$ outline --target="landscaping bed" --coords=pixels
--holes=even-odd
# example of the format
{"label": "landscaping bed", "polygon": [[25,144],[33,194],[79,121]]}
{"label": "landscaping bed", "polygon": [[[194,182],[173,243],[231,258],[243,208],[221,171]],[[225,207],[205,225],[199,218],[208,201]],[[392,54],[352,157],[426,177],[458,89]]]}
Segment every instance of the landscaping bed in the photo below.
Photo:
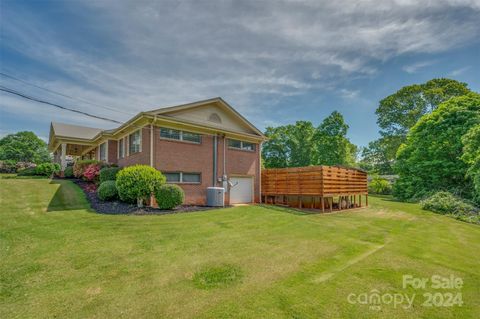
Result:
{"label": "landscaping bed", "polygon": [[165,210],[149,207],[144,207],[140,208],[133,204],[126,203],[118,200],[110,201],[104,201],[99,199],[96,192],[97,187],[94,183],[85,181],[80,179],[72,179],[72,181],[82,189],[92,209],[99,214],[129,214],[142,215],[165,214],[169,214],[204,211],[218,209],[217,207],[213,207],[190,205],[182,205],[170,210]]}

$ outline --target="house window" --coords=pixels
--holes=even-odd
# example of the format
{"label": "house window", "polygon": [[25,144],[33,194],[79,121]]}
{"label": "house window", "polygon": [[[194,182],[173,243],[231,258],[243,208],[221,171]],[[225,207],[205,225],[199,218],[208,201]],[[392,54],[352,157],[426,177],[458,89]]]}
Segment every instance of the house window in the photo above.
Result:
{"label": "house window", "polygon": [[139,130],[129,135],[129,154],[137,153],[141,151],[141,131]]}
{"label": "house window", "polygon": [[101,145],[100,143],[99,152],[99,159],[102,161],[106,161],[106,143],[102,143]]}
{"label": "house window", "polygon": [[125,156],[124,147],[124,140],[123,138],[119,140],[118,141],[118,156],[119,158],[123,158]]}
{"label": "house window", "polygon": [[256,147],[257,146],[253,143],[237,140],[229,139],[228,142],[228,146],[231,148],[249,151],[255,151]]}
{"label": "house window", "polygon": [[168,183],[201,183],[201,174],[199,173],[174,172],[165,172],[164,175],[165,176]]}
{"label": "house window", "polygon": [[161,128],[160,131],[160,138],[184,141],[200,144],[201,142],[201,135],[196,133],[189,132],[172,129],[166,128]]}

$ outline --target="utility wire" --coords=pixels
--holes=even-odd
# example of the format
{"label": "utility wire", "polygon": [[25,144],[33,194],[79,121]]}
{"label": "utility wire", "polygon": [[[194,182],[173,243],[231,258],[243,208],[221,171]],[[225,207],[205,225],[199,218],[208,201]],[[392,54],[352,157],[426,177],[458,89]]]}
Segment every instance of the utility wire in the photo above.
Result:
{"label": "utility wire", "polygon": [[1,72],[0,71],[0,75],[20,82],[46,91],[57,95],[75,100],[77,100],[90,105],[98,107],[117,112],[122,113],[128,115],[134,115],[133,113],[122,111],[111,107],[99,105],[84,99],[80,98],[78,98],[48,89],[26,81],[18,78],[14,76]]}
{"label": "utility wire", "polygon": [[0,85],[0,91],[4,91],[4,92],[18,96],[26,99],[44,104],[53,106],[61,109],[80,114],[90,117],[119,124],[123,124],[123,122],[122,122],[104,117],[99,116],[82,111],[81,111],[60,105],[32,97],[25,94],[9,88]]}

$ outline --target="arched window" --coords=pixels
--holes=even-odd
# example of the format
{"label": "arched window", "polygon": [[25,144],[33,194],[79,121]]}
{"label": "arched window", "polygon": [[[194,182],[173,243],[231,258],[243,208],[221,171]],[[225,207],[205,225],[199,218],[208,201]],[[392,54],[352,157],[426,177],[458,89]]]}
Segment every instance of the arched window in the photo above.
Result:
{"label": "arched window", "polygon": [[220,116],[216,113],[211,113],[208,119],[208,120],[212,122],[218,123],[222,123]]}

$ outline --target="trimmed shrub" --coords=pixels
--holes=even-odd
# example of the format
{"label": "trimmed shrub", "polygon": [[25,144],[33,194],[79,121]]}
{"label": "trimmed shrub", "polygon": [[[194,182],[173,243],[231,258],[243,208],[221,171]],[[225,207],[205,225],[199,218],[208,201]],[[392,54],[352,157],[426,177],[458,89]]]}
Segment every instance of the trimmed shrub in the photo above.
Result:
{"label": "trimmed shrub", "polygon": [[101,183],[97,190],[97,196],[102,200],[107,201],[116,199],[118,196],[118,192],[115,181],[110,180]]}
{"label": "trimmed shrub", "polygon": [[421,201],[421,205],[423,209],[442,214],[463,215],[474,215],[478,214],[478,209],[466,201],[460,198],[455,196],[448,192],[442,191],[434,194],[425,200]]}
{"label": "trimmed shrub", "polygon": [[77,178],[82,178],[84,173],[84,170],[89,166],[92,164],[101,164],[101,162],[96,160],[79,160],[74,163],[73,170],[74,176]]}
{"label": "trimmed shrub", "polygon": [[172,209],[182,204],[184,200],[185,195],[183,189],[177,185],[173,184],[165,184],[155,189],[154,194],[155,198],[160,209]]}
{"label": "trimmed shrub", "polygon": [[83,175],[84,179],[88,181],[97,182],[98,180],[98,178],[101,168],[100,164],[90,164],[84,171]]}
{"label": "trimmed shrub", "polygon": [[36,171],[36,175],[50,176],[54,174],[59,172],[61,168],[59,164],[57,163],[44,163],[37,165],[35,169]]}
{"label": "trimmed shrub", "polygon": [[369,193],[376,194],[380,194],[384,195],[391,194],[392,188],[392,187],[389,181],[383,178],[381,178],[377,176],[375,176],[370,182],[368,186]]}
{"label": "trimmed shrub", "polygon": [[136,202],[141,207],[143,200],[148,200],[155,190],[165,183],[166,179],[158,170],[146,165],[135,165],[133,166],[127,167],[118,172],[116,183],[120,199],[123,201],[132,203]]}
{"label": "trimmed shrub", "polygon": [[67,178],[72,178],[74,177],[73,168],[72,166],[67,166],[64,171],[64,177]]}
{"label": "trimmed shrub", "polygon": [[100,170],[100,176],[99,174],[100,182],[101,183],[102,183],[106,181],[115,181],[117,175],[120,170],[120,168],[116,167],[105,167]]}
{"label": "trimmed shrub", "polygon": [[31,168],[27,168],[19,170],[17,174],[19,176],[36,176],[37,174],[36,168],[34,167],[29,167]]}

